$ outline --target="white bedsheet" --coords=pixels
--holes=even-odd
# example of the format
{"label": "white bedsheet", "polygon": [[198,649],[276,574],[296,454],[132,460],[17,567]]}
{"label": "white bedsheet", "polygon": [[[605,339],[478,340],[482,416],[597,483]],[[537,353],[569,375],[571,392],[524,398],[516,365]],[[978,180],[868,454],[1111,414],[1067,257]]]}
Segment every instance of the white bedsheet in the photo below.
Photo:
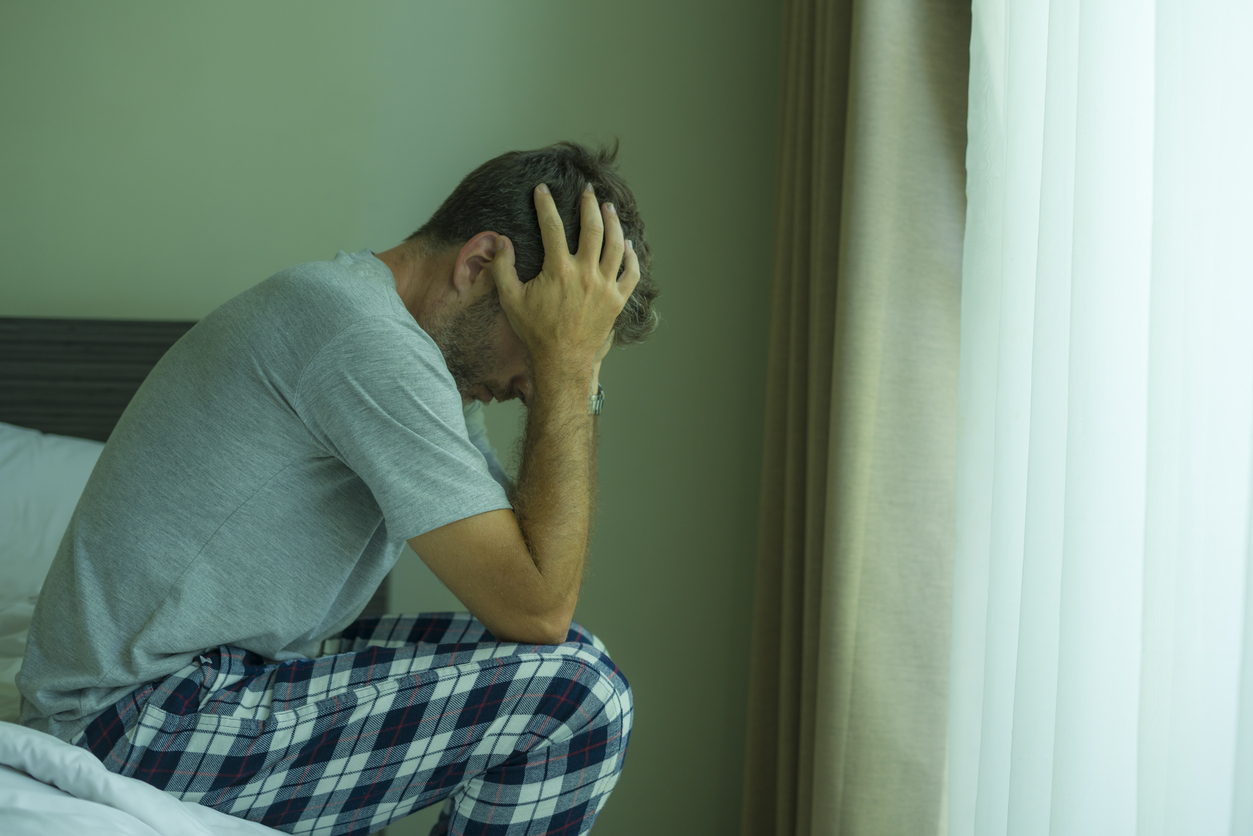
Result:
{"label": "white bedsheet", "polygon": [[183,802],[140,781],[112,774],[90,753],[46,734],[0,721],[0,816],[5,836],[82,836],[86,834],[141,836],[274,836],[278,831],[192,803]]}
{"label": "white bedsheet", "polygon": [[20,664],[34,599],[0,607],[0,833],[4,836],[254,836],[275,836],[279,831],[193,803],[184,802],[138,780],[110,773],[91,753],[46,734],[17,725],[19,698],[14,680]]}

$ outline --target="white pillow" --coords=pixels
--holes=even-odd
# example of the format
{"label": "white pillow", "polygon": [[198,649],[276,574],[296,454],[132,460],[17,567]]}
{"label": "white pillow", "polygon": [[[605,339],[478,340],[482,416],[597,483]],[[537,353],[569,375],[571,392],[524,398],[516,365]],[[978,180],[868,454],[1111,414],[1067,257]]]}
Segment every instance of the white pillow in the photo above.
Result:
{"label": "white pillow", "polygon": [[81,494],[103,447],[101,442],[48,434],[0,422],[0,609],[37,596]]}

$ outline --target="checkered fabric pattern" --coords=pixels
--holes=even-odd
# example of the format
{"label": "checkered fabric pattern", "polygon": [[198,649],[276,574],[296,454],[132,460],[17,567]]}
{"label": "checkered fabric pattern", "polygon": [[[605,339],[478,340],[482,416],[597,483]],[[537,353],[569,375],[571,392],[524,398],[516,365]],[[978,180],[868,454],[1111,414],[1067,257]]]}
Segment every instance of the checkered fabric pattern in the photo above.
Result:
{"label": "checkered fabric pattern", "polygon": [[468,614],[438,614],[363,619],[324,644],[321,658],[274,664],[239,648],[223,646],[162,681],[145,686],[100,715],[74,743],[93,752],[112,771],[142,780],[179,797],[295,834],[366,834],[425,806],[448,798],[447,832],[459,836],[572,836],[588,832],[620,774],[631,726],[632,702],[628,684],[594,635],[573,624],[566,643],[549,647],[501,643]]}

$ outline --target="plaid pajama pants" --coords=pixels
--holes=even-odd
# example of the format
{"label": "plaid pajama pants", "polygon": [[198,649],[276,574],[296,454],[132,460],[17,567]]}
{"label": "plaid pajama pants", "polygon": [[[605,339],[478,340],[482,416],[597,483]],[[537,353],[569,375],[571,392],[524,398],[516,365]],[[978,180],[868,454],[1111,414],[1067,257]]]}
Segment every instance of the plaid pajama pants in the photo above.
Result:
{"label": "plaid pajama pants", "polygon": [[321,658],[274,664],[238,647],[222,646],[162,681],[146,685],[97,717],[74,743],[93,752],[111,771],[142,780],[179,797],[295,834],[366,834],[427,805],[448,799],[436,832],[470,836],[572,836],[588,832],[618,778],[631,728],[632,702],[628,684],[594,635],[573,624],[566,643],[549,647],[500,643],[470,615],[445,613],[363,619],[324,644]]}

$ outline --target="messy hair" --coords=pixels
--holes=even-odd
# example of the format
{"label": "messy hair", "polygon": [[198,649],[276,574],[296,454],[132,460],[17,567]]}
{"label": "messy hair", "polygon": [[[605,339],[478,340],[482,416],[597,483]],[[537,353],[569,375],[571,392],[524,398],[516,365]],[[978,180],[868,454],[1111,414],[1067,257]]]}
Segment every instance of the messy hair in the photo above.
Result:
{"label": "messy hair", "polygon": [[576,250],[579,235],[581,194],[590,182],[599,202],[612,201],[623,228],[624,238],[631,240],[639,260],[640,280],[614,324],[615,345],[639,343],[655,329],[659,318],[651,303],[660,293],[650,275],[650,251],[633,194],[619,173],[615,162],[619,146],[593,149],[568,141],[531,151],[511,151],[486,162],[465,177],[429,220],[408,238],[436,251],[459,247],[480,232],[490,231],[509,237],[515,248],[515,270],[523,283],[535,277],[542,270],[544,251],[532,190],[541,183],[547,184],[563,221],[569,250]]}

